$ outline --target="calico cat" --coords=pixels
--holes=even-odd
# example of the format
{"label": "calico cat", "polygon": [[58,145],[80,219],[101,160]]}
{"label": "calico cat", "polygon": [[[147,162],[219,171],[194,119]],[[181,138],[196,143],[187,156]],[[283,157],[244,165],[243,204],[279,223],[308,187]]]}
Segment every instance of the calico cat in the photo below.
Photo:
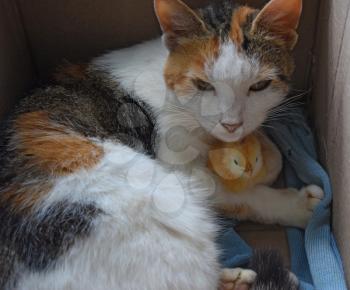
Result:
{"label": "calico cat", "polygon": [[[236,141],[255,130],[264,122],[270,109],[278,105],[288,93],[288,83],[294,68],[291,52],[297,40],[296,30],[301,12],[302,0],[271,0],[261,11],[227,1],[198,10],[193,10],[179,0],[155,0],[156,13],[164,33],[163,42],[159,39],[101,56],[87,65],[68,65],[55,74],[57,84],[38,90],[23,100],[7,123],[1,152],[0,183],[0,290],[73,290],[106,289],[131,290],[135,289],[162,290],[214,290],[219,286],[220,270],[215,240],[217,229],[212,206],[232,208],[240,218],[305,227],[315,207],[323,196],[322,190],[312,185],[301,190],[278,190],[263,186],[255,188],[248,193],[234,195],[225,191],[205,168],[208,145],[213,140]],[[225,270],[224,289],[230,289],[254,282],[256,274],[250,270]]]}

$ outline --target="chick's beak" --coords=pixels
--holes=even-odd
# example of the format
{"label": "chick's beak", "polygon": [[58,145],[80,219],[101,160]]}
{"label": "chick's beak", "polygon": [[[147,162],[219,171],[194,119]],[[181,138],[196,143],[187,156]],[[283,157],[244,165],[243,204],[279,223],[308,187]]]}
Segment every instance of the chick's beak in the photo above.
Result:
{"label": "chick's beak", "polygon": [[245,173],[249,174],[251,177],[253,170],[252,165],[249,163],[248,163],[245,170]]}

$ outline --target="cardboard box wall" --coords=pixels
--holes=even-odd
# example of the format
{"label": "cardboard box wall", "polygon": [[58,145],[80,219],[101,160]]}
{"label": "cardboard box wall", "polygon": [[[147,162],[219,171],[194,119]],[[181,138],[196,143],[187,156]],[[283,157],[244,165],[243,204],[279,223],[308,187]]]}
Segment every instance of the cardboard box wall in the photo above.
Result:
{"label": "cardboard box wall", "polygon": [[[18,98],[39,78],[44,78],[59,64],[65,59],[71,62],[87,60],[108,50],[124,47],[157,36],[160,32],[153,10],[153,0],[59,0],[0,0],[0,117],[4,116]],[[319,147],[323,164],[329,169],[334,187],[334,228],[344,261],[348,277],[350,282],[350,231],[347,221],[350,214],[350,145],[350,108],[349,83],[350,53],[350,25],[349,14],[350,0],[304,0],[304,12],[300,27],[300,40],[295,52],[297,65],[294,81],[295,89],[307,91],[312,88],[312,100],[310,108],[318,135]],[[204,5],[209,0],[186,0],[190,7]],[[267,1],[263,0],[239,1],[261,7]]]}

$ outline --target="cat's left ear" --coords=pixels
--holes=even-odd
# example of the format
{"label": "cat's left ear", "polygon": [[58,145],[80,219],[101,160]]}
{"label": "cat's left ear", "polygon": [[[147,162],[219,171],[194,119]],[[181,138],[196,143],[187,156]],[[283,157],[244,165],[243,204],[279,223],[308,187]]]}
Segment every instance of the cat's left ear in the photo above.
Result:
{"label": "cat's left ear", "polygon": [[270,36],[280,40],[285,44],[288,49],[292,50],[297,43],[298,35],[296,31],[298,27],[300,18],[302,11],[302,0],[270,0],[267,5],[263,8],[256,18],[253,23],[252,30],[253,33],[258,33],[265,32]]}
{"label": "cat's left ear", "polygon": [[165,42],[169,50],[173,50],[176,46],[180,44],[183,39],[201,36],[205,34],[207,31],[204,23],[198,15],[190,8],[184,3],[180,0],[155,0],[155,10],[159,20],[162,29],[164,34]]}

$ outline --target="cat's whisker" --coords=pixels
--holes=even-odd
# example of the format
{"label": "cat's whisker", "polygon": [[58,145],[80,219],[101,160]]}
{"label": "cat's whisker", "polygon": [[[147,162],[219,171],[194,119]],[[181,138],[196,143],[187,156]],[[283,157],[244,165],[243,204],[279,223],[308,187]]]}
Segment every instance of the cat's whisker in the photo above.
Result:
{"label": "cat's whisker", "polygon": [[289,97],[282,101],[281,104],[289,103],[294,101],[297,100],[302,99],[309,93],[302,93],[291,97]]}
{"label": "cat's whisker", "polygon": [[268,118],[279,118],[286,117],[290,118],[293,117],[298,117],[299,115],[291,113],[284,113],[280,112],[282,113],[277,113],[269,114]]}
{"label": "cat's whisker", "polygon": [[[275,127],[268,125],[265,124],[261,125],[261,128],[271,130],[278,131],[276,132],[281,132],[281,130]],[[258,131],[258,133],[264,136],[264,134],[262,134],[262,133]]]}
{"label": "cat's whisker", "polygon": [[282,107],[295,104],[304,104],[307,102],[303,101],[301,100],[303,99],[294,99],[296,100],[292,100],[287,102],[283,102],[279,104],[279,105],[274,108],[277,108]]}
{"label": "cat's whisker", "polygon": [[270,112],[268,115],[269,117],[276,116],[276,117],[281,116],[299,116],[299,114],[295,112],[293,112],[293,110],[288,111],[287,109],[286,111],[274,112]]}
{"label": "cat's whisker", "polygon": [[274,108],[275,109],[291,108],[299,107],[299,106],[307,104],[305,102],[299,101],[295,101],[293,102],[282,104]]}

